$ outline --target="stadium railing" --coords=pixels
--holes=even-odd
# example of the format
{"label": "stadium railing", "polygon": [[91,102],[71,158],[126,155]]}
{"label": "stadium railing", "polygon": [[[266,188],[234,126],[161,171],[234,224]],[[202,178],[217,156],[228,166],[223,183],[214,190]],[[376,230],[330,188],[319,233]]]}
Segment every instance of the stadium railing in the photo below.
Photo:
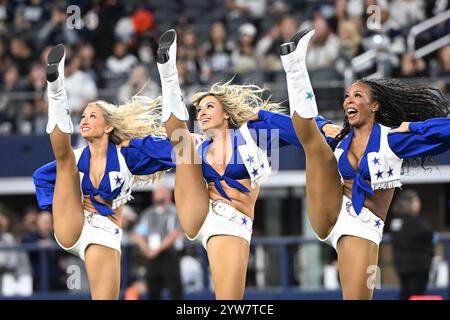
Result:
{"label": "stadium railing", "polygon": [[[306,238],[299,236],[289,236],[285,237],[253,237],[250,250],[254,250],[258,246],[278,248],[279,260],[279,274],[278,285],[260,288],[247,286],[245,299],[341,299],[340,290],[327,290],[323,287],[311,288],[304,288],[292,278],[293,262],[293,254],[289,247],[296,246],[321,245],[316,239]],[[58,246],[43,247],[36,244],[22,244],[24,245],[0,246],[0,253],[11,250],[22,252],[37,252],[39,256],[40,277],[39,290],[28,296],[11,296],[5,297],[0,295],[0,299],[90,299],[89,293],[76,290],[59,291],[55,292],[49,290],[49,263],[46,255],[52,251],[64,251]],[[213,294],[210,288],[209,271],[206,253],[198,244],[198,251],[203,273],[203,289],[185,294],[185,299],[213,299]],[[134,245],[122,246],[122,297],[124,291],[130,284],[129,272],[132,262],[128,259],[130,250],[135,249]],[[386,286],[379,290],[375,290],[374,299],[396,299],[398,292],[398,286]],[[438,242],[444,246],[445,260],[450,270],[450,234],[439,234]],[[437,295],[445,299],[450,299],[450,286],[448,282],[446,288],[429,288],[428,294]],[[389,234],[384,236],[382,244],[390,244]],[[169,298],[166,292],[163,297]],[[276,271],[271,267],[271,272]]]}

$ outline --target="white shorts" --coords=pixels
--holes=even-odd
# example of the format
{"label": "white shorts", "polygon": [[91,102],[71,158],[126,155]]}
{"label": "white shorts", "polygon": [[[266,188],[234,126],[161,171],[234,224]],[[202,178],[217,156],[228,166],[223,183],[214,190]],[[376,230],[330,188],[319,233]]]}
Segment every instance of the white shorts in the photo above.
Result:
{"label": "white shorts", "polygon": [[221,200],[214,201],[210,200],[210,204],[209,211],[206,218],[197,235],[193,239],[186,235],[188,239],[202,244],[205,249],[209,238],[215,235],[231,235],[246,239],[250,244],[252,232],[252,220],[247,216]]}
{"label": "white shorts", "polygon": [[355,236],[369,240],[379,245],[382,239],[383,233],[384,222],[367,208],[363,207],[359,215],[356,214],[352,205],[352,201],[347,197],[343,196],[342,208],[336,223],[329,235],[324,239],[319,238],[316,233],[316,236],[319,240],[328,244],[337,250],[337,245],[338,241],[342,236],[347,235]]}
{"label": "white shorts", "polygon": [[85,251],[89,244],[99,244],[116,250],[121,254],[121,246],[122,230],[107,217],[99,214],[84,211],[84,216],[85,216],[83,228],[79,238],[75,244],[69,248],[64,247],[58,240],[55,234],[55,238],[60,247],[85,261]]}

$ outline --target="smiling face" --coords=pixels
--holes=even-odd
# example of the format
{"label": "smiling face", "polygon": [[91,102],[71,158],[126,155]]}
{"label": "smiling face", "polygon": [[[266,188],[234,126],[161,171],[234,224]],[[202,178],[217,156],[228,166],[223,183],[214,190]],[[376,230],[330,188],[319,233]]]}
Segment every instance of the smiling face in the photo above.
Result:
{"label": "smiling face", "polygon": [[106,135],[110,133],[113,129],[106,121],[103,112],[102,108],[94,103],[89,103],[82,114],[80,124],[80,133],[82,137],[89,141],[102,138]]}
{"label": "smiling face", "polygon": [[222,105],[218,99],[214,96],[207,96],[201,99],[197,107],[197,119],[203,132],[210,129],[225,129],[229,128],[229,115],[225,111]]}
{"label": "smiling face", "polygon": [[355,82],[349,89],[345,97],[343,104],[344,109],[349,122],[350,126],[357,128],[375,121],[375,116],[376,112],[379,108],[378,102],[373,101],[371,92],[369,86],[361,82]]}

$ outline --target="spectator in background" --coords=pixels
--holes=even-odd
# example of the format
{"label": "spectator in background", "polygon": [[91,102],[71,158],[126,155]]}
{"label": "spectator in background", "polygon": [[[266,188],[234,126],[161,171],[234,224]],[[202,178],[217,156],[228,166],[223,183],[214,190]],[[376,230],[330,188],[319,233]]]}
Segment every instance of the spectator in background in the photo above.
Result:
{"label": "spectator in background", "polygon": [[232,68],[231,54],[234,48],[234,44],[227,39],[226,27],[222,21],[216,21],[211,25],[210,34],[210,40],[203,45],[202,49],[205,53],[205,57],[208,69],[208,78],[210,79],[210,82],[217,82],[214,80],[211,81],[210,77],[216,74],[223,77],[223,73],[227,73],[231,72]]}
{"label": "spectator in background", "polygon": [[[448,44],[448,45],[440,49],[437,54],[437,76],[440,77],[450,77],[450,44]],[[440,80],[442,81],[439,81],[441,89],[446,95],[448,100],[450,100],[450,81],[444,81],[444,79]]]}
{"label": "spectator in background", "polygon": [[256,53],[262,64],[261,66],[264,71],[276,71],[274,72],[282,71],[281,61],[279,57],[279,49],[280,45],[291,40],[292,37],[297,33],[299,26],[297,18],[291,15],[283,15],[272,29],[272,30],[264,35],[256,44]]}
{"label": "spectator in background", "polygon": [[153,62],[155,57],[158,46],[157,41],[159,34],[157,34],[155,20],[152,12],[145,9],[135,11],[131,17],[132,23],[134,27],[134,32],[129,42],[132,47],[133,51],[137,53],[137,56],[140,62],[146,64],[148,68],[148,66],[153,66]]}
{"label": "spectator in background", "polygon": [[401,68],[399,73],[397,76],[401,78],[405,78],[422,77],[426,76],[428,74],[427,65],[424,59],[418,58],[417,60],[412,53],[406,53],[402,55],[401,64]]}
{"label": "spectator in background", "polygon": [[199,87],[199,83],[195,81],[195,80],[192,76],[188,71],[185,61],[177,59],[177,69],[179,74],[180,84],[181,89],[184,97],[185,97],[189,98],[189,100],[185,103],[190,104],[190,97],[197,91]]}
{"label": "spectator in background", "polygon": [[0,105],[0,134],[9,134],[17,132],[17,124],[15,120],[18,116],[18,114],[21,108],[22,102],[15,97],[14,96],[14,91],[18,91],[22,88],[22,84],[20,83],[20,79],[18,69],[16,65],[11,65],[4,71],[3,78],[3,82],[1,86]]}
{"label": "spectator in background", "polygon": [[122,240],[122,263],[127,260],[128,266],[128,271],[126,274],[122,274],[122,281],[127,284],[129,284],[124,293],[124,300],[140,300],[147,291],[146,281],[144,280],[145,274],[145,269],[144,265],[146,260],[142,261],[142,257],[138,250],[133,250],[136,248],[132,245],[136,244],[133,231],[138,218],[138,216],[133,208],[129,205],[125,205],[122,211],[121,220],[121,226],[123,231]]}
{"label": "spectator in background", "polygon": [[29,71],[31,66],[34,59],[31,48],[28,42],[25,38],[21,37],[16,37],[11,40],[10,46],[10,50],[11,58],[18,67],[19,75],[21,77],[26,77]]}
{"label": "spectator in background", "polygon": [[[7,213],[7,209],[0,204],[0,248],[4,247],[12,246],[17,245],[13,235],[10,232],[10,219]],[[0,280],[4,273],[11,272],[17,267],[18,260],[17,258],[16,251],[9,250],[5,251],[0,250]],[[0,290],[1,288],[1,281],[0,283]]]}
{"label": "spectator in background", "polygon": [[94,48],[98,61],[105,61],[110,55],[113,50],[115,37],[114,32],[116,23],[124,14],[123,1],[93,1],[91,6],[84,16],[85,25],[84,34],[85,38]]}
{"label": "spectator in background", "polygon": [[183,255],[180,262],[180,266],[181,278],[184,292],[189,293],[203,290],[203,273],[202,266],[199,260],[196,250],[196,246],[189,246],[184,249]]}
{"label": "spectator in background", "polygon": [[[355,25],[360,34],[365,34],[368,24],[369,20],[365,16],[368,8],[373,5],[376,5],[382,21],[387,20],[389,16],[389,9],[387,5],[385,0],[336,0],[335,5],[335,14],[339,24],[344,21],[349,20]],[[369,21],[373,21],[373,19]]]}
{"label": "spectator in background", "polygon": [[[56,251],[49,248],[56,247],[56,242],[54,236],[53,226],[51,213],[47,211],[43,211],[39,213],[37,220],[37,231],[24,235],[21,242],[23,244],[37,244],[39,247],[51,249],[45,252],[48,279],[48,288],[50,291],[68,289],[64,285],[63,277],[65,276],[65,272],[60,267],[60,260],[62,256],[60,250]],[[40,255],[40,251],[30,251],[29,256],[32,268],[33,278],[33,287],[35,291],[43,289],[42,285]]]}
{"label": "spectator in background", "polygon": [[340,22],[339,21],[338,30],[338,34],[340,46],[340,56],[345,56],[348,60],[364,52],[361,44],[362,36],[360,30],[356,24],[353,20],[345,20]]}
{"label": "spectator in background", "polygon": [[267,12],[268,0],[225,0],[225,7],[229,10],[228,15],[229,19],[232,20],[244,17],[247,20],[254,24],[259,25],[260,22],[264,17]]}
{"label": "spectator in background", "polygon": [[0,34],[3,35],[7,33],[7,20],[8,22],[11,18],[11,14],[8,9],[8,5],[7,0],[0,0]]}
{"label": "spectator in background", "polygon": [[29,0],[23,7],[23,17],[29,22],[33,24],[37,24],[41,22],[43,20],[44,14],[44,5],[43,0]]}
{"label": "spectator in background", "polygon": [[334,66],[339,54],[340,45],[340,41],[332,27],[331,22],[334,17],[327,18],[318,11],[315,14],[313,22],[313,29],[315,29],[315,33],[309,45],[306,61],[309,70],[311,70],[311,77],[313,80],[320,71],[324,73],[321,78],[325,79],[336,78],[335,70]]}
{"label": "spectator in background", "polygon": [[443,0],[426,0],[425,3],[425,14],[427,19],[439,14],[445,11],[446,10],[450,9],[450,1],[446,0],[442,1]]}
{"label": "spectator in background", "polygon": [[24,212],[21,224],[22,229],[20,234],[24,235],[33,233],[37,232],[37,219],[39,215],[39,212],[37,208],[32,206],[28,206],[24,211]]}
{"label": "spectator in background", "polygon": [[9,250],[5,251],[1,250],[2,247],[16,246],[17,244],[16,240],[11,232],[11,222],[10,215],[7,209],[0,204],[0,296],[2,295],[2,290],[5,290],[3,280],[8,274],[11,279],[18,279],[24,275],[30,275],[30,265],[27,256],[23,252],[16,250]]}
{"label": "spectator in background", "polygon": [[180,300],[183,295],[180,274],[180,260],[179,253],[175,246],[177,242],[183,235],[177,216],[176,208],[172,202],[172,198],[171,191],[165,186],[160,184],[152,191],[153,205],[142,212],[140,220],[135,231],[135,239],[141,251],[148,259],[146,276],[149,299],[153,300],[157,300],[161,299],[161,293],[163,288],[167,288],[170,293],[171,299]]}
{"label": "spectator in background", "polygon": [[68,29],[66,24],[67,18],[66,10],[68,5],[64,1],[60,1],[52,4],[52,10],[51,19],[43,27],[39,29],[36,39],[36,47],[41,48],[48,45],[55,45],[61,43],[65,44],[66,46],[75,44],[77,40],[77,36],[76,31],[72,29]]}
{"label": "spectator in background", "polygon": [[408,28],[417,23],[425,19],[425,0],[392,0],[389,5],[390,12],[396,13],[389,16],[393,21],[398,29],[404,29]]}
{"label": "spectator in background", "polygon": [[132,207],[128,205],[124,205],[123,210],[122,208],[121,222],[122,232],[123,230],[122,239],[122,244],[125,245],[129,245],[134,243],[132,231],[134,223],[135,223],[138,217],[136,213]]}
{"label": "spectator in background", "polygon": [[117,41],[114,46],[113,55],[109,57],[106,61],[106,71],[109,75],[109,77],[116,78],[122,78],[128,76],[133,68],[138,62],[137,58],[132,54],[128,53],[128,47],[126,43],[121,41]]}
{"label": "spectator in background", "polygon": [[400,192],[394,204],[393,209],[395,215],[391,221],[390,226],[394,258],[394,264],[400,280],[400,292],[399,299],[406,300],[415,295],[423,295],[426,291],[434,248],[433,239],[433,231],[431,226],[426,220],[419,216],[421,209],[421,201],[416,191],[410,190]]}
{"label": "spectator in background", "polygon": [[438,70],[437,75],[443,77],[450,77],[450,44],[447,44],[446,46],[440,49],[439,50],[437,55],[438,57]]}
{"label": "spectator in background", "polygon": [[339,47],[339,54],[338,58],[336,62],[336,68],[342,75],[344,72],[346,67],[350,65],[351,59],[358,55],[363,53],[364,51],[361,44],[362,38],[360,31],[354,20],[341,20],[338,25]]}
{"label": "spectator in background", "polygon": [[239,26],[239,41],[238,46],[233,52],[231,57],[232,61],[233,69],[234,73],[243,78],[239,80],[246,81],[245,77],[250,73],[258,71],[259,67],[256,55],[255,48],[255,37],[257,31],[253,24],[247,23]]}
{"label": "spectator in background", "polygon": [[130,76],[126,82],[119,88],[118,95],[118,99],[120,103],[128,100],[135,95],[144,96],[150,99],[155,99],[161,94],[161,90],[159,86],[155,81],[151,81],[149,77],[147,67],[141,64],[134,67]]}
{"label": "spectator in background", "polygon": [[47,102],[45,98],[46,80],[46,72],[43,66],[38,63],[34,63],[28,76],[25,90],[31,94],[31,97],[24,102],[21,111],[16,119],[19,133],[24,135],[29,134],[44,134],[47,118]]}
{"label": "spectator in background", "polygon": [[6,41],[2,38],[0,36],[0,79],[4,78],[3,77],[3,73],[8,66],[12,63],[11,60],[6,51]]}
{"label": "spectator in background", "polygon": [[80,70],[87,73],[94,81],[96,84],[98,80],[97,72],[95,69],[94,62],[95,56],[95,52],[92,46],[88,44],[84,44],[86,45],[81,46],[78,52],[78,56],[80,60]]}
{"label": "spectator in background", "polygon": [[183,31],[181,35],[180,44],[178,48],[178,55],[180,60],[183,60],[188,73],[193,82],[198,83],[202,83],[206,81],[208,77],[208,72],[206,63],[204,59],[203,53],[198,44],[198,40],[197,35],[195,31],[192,27],[189,27]]}
{"label": "spectator in background", "polygon": [[97,87],[95,83],[88,73],[80,70],[80,59],[78,56],[68,57],[66,55],[65,70],[65,88],[67,93],[71,111],[74,122],[78,122],[82,111],[88,103],[97,98]]}
{"label": "spectator in background", "polygon": [[13,14],[12,18],[13,18],[12,24],[8,26],[8,36],[11,38],[19,35],[22,36],[29,37],[33,35],[30,21],[24,16],[24,12],[23,8],[19,7],[15,9],[10,9]]}

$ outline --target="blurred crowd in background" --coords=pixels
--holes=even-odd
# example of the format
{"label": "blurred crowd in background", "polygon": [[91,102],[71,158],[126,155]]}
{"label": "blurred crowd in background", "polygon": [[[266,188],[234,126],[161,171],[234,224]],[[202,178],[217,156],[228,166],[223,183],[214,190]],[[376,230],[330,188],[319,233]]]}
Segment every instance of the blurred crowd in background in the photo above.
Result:
{"label": "blurred crowd in background", "polygon": [[[290,40],[299,29],[314,28],[316,32],[308,50],[307,63],[313,84],[339,82],[343,97],[344,73],[353,58],[369,50],[382,47],[387,56],[387,76],[402,78],[428,78],[438,82],[445,95],[450,96],[450,44],[420,59],[416,59],[407,49],[406,39],[411,27],[450,8],[450,0],[323,0],[319,1],[295,0],[96,0],[51,1],[47,0],[0,0],[0,135],[44,135],[47,118],[46,83],[46,57],[52,46],[62,42],[66,48],[65,83],[73,119],[75,123],[88,102],[99,99],[120,104],[136,94],[156,98],[161,92],[155,58],[159,38],[167,29],[176,28],[178,37],[177,67],[186,102],[197,91],[219,81],[265,85],[270,89],[285,88],[285,76],[279,56],[279,45]],[[0,245],[31,244],[55,247],[51,213],[30,207],[21,212],[13,212],[0,204]],[[40,289],[41,266],[38,252],[1,251],[0,256],[0,274],[31,275],[34,289]],[[67,290],[67,266],[77,264],[82,268],[82,262],[60,250],[46,251],[50,290]],[[195,252],[189,252],[180,263],[184,290],[197,290],[202,287],[202,272]],[[416,47],[420,47],[450,33],[450,22],[446,21],[421,34],[416,40]],[[133,242],[132,233],[142,215],[138,214],[130,207],[124,213],[122,221],[125,232],[124,244]],[[129,280],[131,297],[145,291],[144,274],[138,263]],[[373,12],[367,12],[367,7],[375,4],[379,14],[375,24],[368,23]],[[340,110],[339,100],[329,107]],[[285,100],[287,95],[275,95],[276,99]],[[135,262],[142,258],[142,253],[134,256]],[[191,250],[180,246],[177,250]],[[252,273],[252,260],[248,271]]]}
{"label": "blurred crowd in background", "polygon": [[[125,205],[121,217],[121,224],[123,232],[122,243],[122,279],[125,299],[139,299],[146,295],[154,300],[163,298],[163,289],[168,288],[173,299],[182,299],[183,294],[203,289],[203,273],[201,261],[200,247],[193,246],[185,237],[178,222],[175,206],[172,201],[172,190],[164,184],[158,184],[150,196],[146,195],[148,206],[141,208],[136,206]],[[84,261],[62,250],[56,243],[51,212],[42,211],[35,207],[27,207],[21,216],[0,202],[0,296],[26,296],[38,292],[56,291],[77,293],[89,291]],[[18,250],[17,245],[22,248],[32,250]]]}
{"label": "blurred crowd in background", "polygon": [[[267,84],[268,88],[284,87],[285,81],[278,50],[281,43],[288,41],[299,29],[314,28],[316,33],[310,44],[307,61],[312,81],[339,81],[352,58],[377,46],[382,46],[388,54],[388,77],[450,77],[450,44],[423,58],[417,60],[407,51],[406,38],[411,26],[450,8],[450,1],[430,0],[324,0],[320,1],[290,0],[137,0],[130,1],[104,0],[90,1],[86,0],[60,1],[38,0],[0,0],[0,134],[44,134],[46,119],[46,58],[49,50],[54,44],[63,43],[66,47],[65,83],[75,120],[89,101],[102,99],[121,104],[136,93],[154,98],[160,95],[159,78],[154,57],[160,35],[170,28],[176,28],[178,35],[178,68],[182,86],[188,102],[193,92],[212,83],[232,79],[239,83]],[[419,47],[449,33],[450,25],[447,21],[421,34],[415,44]],[[376,4],[376,14],[366,8]],[[334,108],[340,109],[337,101]]]}

